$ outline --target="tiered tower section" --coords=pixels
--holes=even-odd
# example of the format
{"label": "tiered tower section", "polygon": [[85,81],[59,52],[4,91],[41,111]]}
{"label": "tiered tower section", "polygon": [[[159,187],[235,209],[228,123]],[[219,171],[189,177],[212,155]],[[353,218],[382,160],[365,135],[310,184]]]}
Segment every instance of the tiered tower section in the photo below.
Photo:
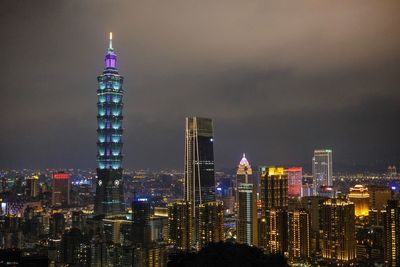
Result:
{"label": "tiered tower section", "polygon": [[123,130],[122,125],[123,91],[122,87],[123,81],[123,77],[118,73],[117,64],[117,57],[112,46],[112,33],[110,33],[110,41],[108,50],[105,59],[105,68],[102,75],[98,76],[98,88],[97,92],[98,100],[97,107],[98,105],[97,154],[98,167],[97,172],[98,178],[97,183],[95,205],[95,214],[114,215],[125,211],[122,181],[122,136]]}

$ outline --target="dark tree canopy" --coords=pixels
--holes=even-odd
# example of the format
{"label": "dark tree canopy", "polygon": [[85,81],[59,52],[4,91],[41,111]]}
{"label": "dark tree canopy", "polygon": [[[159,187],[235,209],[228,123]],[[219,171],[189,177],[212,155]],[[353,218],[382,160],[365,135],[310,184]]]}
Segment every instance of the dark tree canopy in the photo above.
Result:
{"label": "dark tree canopy", "polygon": [[174,254],[171,256],[167,266],[170,267],[210,267],[217,266],[250,267],[269,266],[267,267],[280,266],[288,266],[288,265],[284,257],[280,255],[267,255],[261,250],[257,248],[242,244],[222,243],[212,243],[197,253],[193,252],[185,252]]}

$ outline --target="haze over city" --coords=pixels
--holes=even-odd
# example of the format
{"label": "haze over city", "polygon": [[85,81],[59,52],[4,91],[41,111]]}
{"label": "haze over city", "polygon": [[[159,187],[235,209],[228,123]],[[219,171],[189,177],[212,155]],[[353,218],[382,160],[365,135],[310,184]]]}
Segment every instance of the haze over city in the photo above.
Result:
{"label": "haze over city", "polygon": [[304,1],[288,2],[272,1],[187,1],[147,2],[133,1],[41,1],[41,5],[26,1],[3,1],[0,11],[1,50],[2,55],[0,92],[3,100],[0,109],[1,130],[0,135],[0,168],[96,168],[96,77],[102,73],[104,52],[109,32],[114,31],[114,47],[119,59],[120,74],[124,76],[124,168],[183,168],[185,116],[211,117],[214,123],[214,142],[216,169],[234,168],[245,151],[253,165],[300,165],[310,169],[314,148],[332,148],[336,169],[385,171],[389,164],[398,164],[400,157],[400,125],[398,120],[400,112],[400,66],[399,1],[358,1],[336,2]]}

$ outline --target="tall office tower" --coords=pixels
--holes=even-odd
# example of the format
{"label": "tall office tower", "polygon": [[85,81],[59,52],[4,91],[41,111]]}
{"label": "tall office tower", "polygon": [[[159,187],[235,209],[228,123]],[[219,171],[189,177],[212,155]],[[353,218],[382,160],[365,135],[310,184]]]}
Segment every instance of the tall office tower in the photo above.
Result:
{"label": "tall office tower", "polygon": [[321,186],[331,186],[333,185],[332,176],[332,150],[328,149],[323,149],[325,150],[315,150],[314,153],[312,168],[313,172],[314,186],[315,191],[318,193]]}
{"label": "tall office tower", "polygon": [[39,194],[39,178],[37,175],[33,175],[35,176],[27,177],[26,182],[26,195],[30,197],[37,197]]}
{"label": "tall office tower", "polygon": [[215,201],[215,182],[214,163],[213,140],[213,124],[211,119],[194,117],[188,117],[186,120],[185,145],[185,165],[184,190],[185,200],[192,202],[192,206],[194,207],[193,214],[197,206],[202,203],[211,202]]}
{"label": "tall office tower", "polygon": [[192,219],[191,211],[192,205],[190,202],[182,201],[176,201],[168,204],[168,240],[170,244],[174,245],[176,249],[181,250],[188,250],[192,248],[192,240],[193,236]]}
{"label": "tall office tower", "polygon": [[329,264],[344,265],[349,264],[356,259],[355,219],[354,204],[346,200],[338,198],[332,198],[324,202],[321,209],[320,227],[322,256]]}
{"label": "tall office tower", "polygon": [[59,172],[53,174],[52,196],[52,206],[68,206],[70,203],[70,174],[66,172]]}
{"label": "tall office tower", "polygon": [[147,198],[138,198],[133,201],[132,206],[132,232],[133,244],[137,244],[146,245],[151,242],[151,230],[150,225],[151,207],[150,203]]}
{"label": "tall office tower", "polygon": [[244,183],[248,184],[249,183],[254,184],[254,186],[258,186],[254,183],[252,175],[253,174],[251,166],[246,158],[244,153],[243,152],[243,156],[238,166],[236,174],[236,180],[235,178],[234,183],[233,187],[234,187],[235,207],[236,211],[238,207],[238,190],[239,184]]}
{"label": "tall office tower", "polygon": [[261,167],[259,171],[261,183],[260,193],[261,195],[261,207],[262,227],[265,228],[259,230],[264,233],[261,240],[259,240],[260,246],[265,248],[269,253],[278,253],[276,252],[284,253],[287,248],[287,219],[288,197],[288,185],[287,174],[284,173],[284,168],[265,167]]}
{"label": "tall office tower", "polygon": [[122,89],[123,77],[118,73],[117,64],[117,58],[112,45],[112,33],[110,33],[110,38],[109,47],[105,59],[105,68],[102,75],[98,76],[98,89],[97,91],[98,101],[97,105],[98,109],[97,150],[97,159],[98,163],[97,172],[97,181],[95,201],[95,214],[112,215],[123,213],[125,209],[122,180],[122,135],[123,131],[122,126],[122,109],[123,105],[122,100],[124,90]]}
{"label": "tall office tower", "polygon": [[184,178],[184,199],[192,205],[191,209],[193,228],[192,232],[194,235],[192,242],[197,243],[199,242],[198,238],[199,236],[196,221],[198,221],[198,206],[204,203],[216,201],[215,192],[215,179],[214,162],[213,139],[213,124],[211,119],[194,117],[188,117],[186,120],[185,143],[185,155]]}
{"label": "tall office tower", "polygon": [[288,213],[289,220],[289,258],[295,261],[298,260],[305,260],[310,258],[311,250],[311,220],[310,213],[304,210],[296,210]]}
{"label": "tall office tower", "polygon": [[368,216],[369,212],[369,197],[368,188],[365,187],[361,185],[354,185],[356,186],[350,188],[350,192],[348,196],[349,200],[350,201],[354,203],[355,207],[355,216],[359,217],[363,217]]}
{"label": "tall office tower", "polygon": [[290,168],[286,168],[284,171],[287,175],[288,181],[288,197],[293,198],[297,198],[301,197],[302,187],[302,168],[300,167],[294,167]]}
{"label": "tall office tower", "polygon": [[236,223],[237,237],[237,243],[244,243],[249,245],[258,246],[258,229],[257,212],[256,199],[257,197],[255,187],[253,184],[247,183],[240,183],[238,187],[238,211]]}
{"label": "tall office tower", "polygon": [[383,217],[384,233],[384,255],[386,266],[390,266],[392,267],[399,266],[400,260],[400,208],[398,200],[389,200],[387,203],[386,212]]}
{"label": "tall office tower", "polygon": [[224,222],[223,203],[218,201],[219,202],[210,202],[204,203],[199,205],[199,217],[198,221],[199,225],[198,227],[199,231],[199,237],[198,235],[199,243],[199,249],[205,246],[209,243],[216,243],[224,241]]}

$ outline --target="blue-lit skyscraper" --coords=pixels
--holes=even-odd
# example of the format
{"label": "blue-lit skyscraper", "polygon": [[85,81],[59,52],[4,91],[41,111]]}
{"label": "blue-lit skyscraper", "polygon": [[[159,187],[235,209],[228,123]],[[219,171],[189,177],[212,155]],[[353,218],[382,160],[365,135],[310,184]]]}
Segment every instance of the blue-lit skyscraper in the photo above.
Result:
{"label": "blue-lit skyscraper", "polygon": [[122,181],[122,135],[123,131],[122,126],[122,111],[123,105],[122,101],[123,93],[122,85],[123,81],[123,77],[118,73],[117,64],[117,58],[112,45],[112,33],[110,33],[110,41],[108,50],[105,59],[105,68],[102,75],[98,76],[98,88],[97,92],[98,100],[98,114],[97,118],[98,122],[97,137],[97,159],[98,163],[97,172],[98,177],[97,182],[95,202],[95,214],[112,215],[118,214],[125,211]]}

